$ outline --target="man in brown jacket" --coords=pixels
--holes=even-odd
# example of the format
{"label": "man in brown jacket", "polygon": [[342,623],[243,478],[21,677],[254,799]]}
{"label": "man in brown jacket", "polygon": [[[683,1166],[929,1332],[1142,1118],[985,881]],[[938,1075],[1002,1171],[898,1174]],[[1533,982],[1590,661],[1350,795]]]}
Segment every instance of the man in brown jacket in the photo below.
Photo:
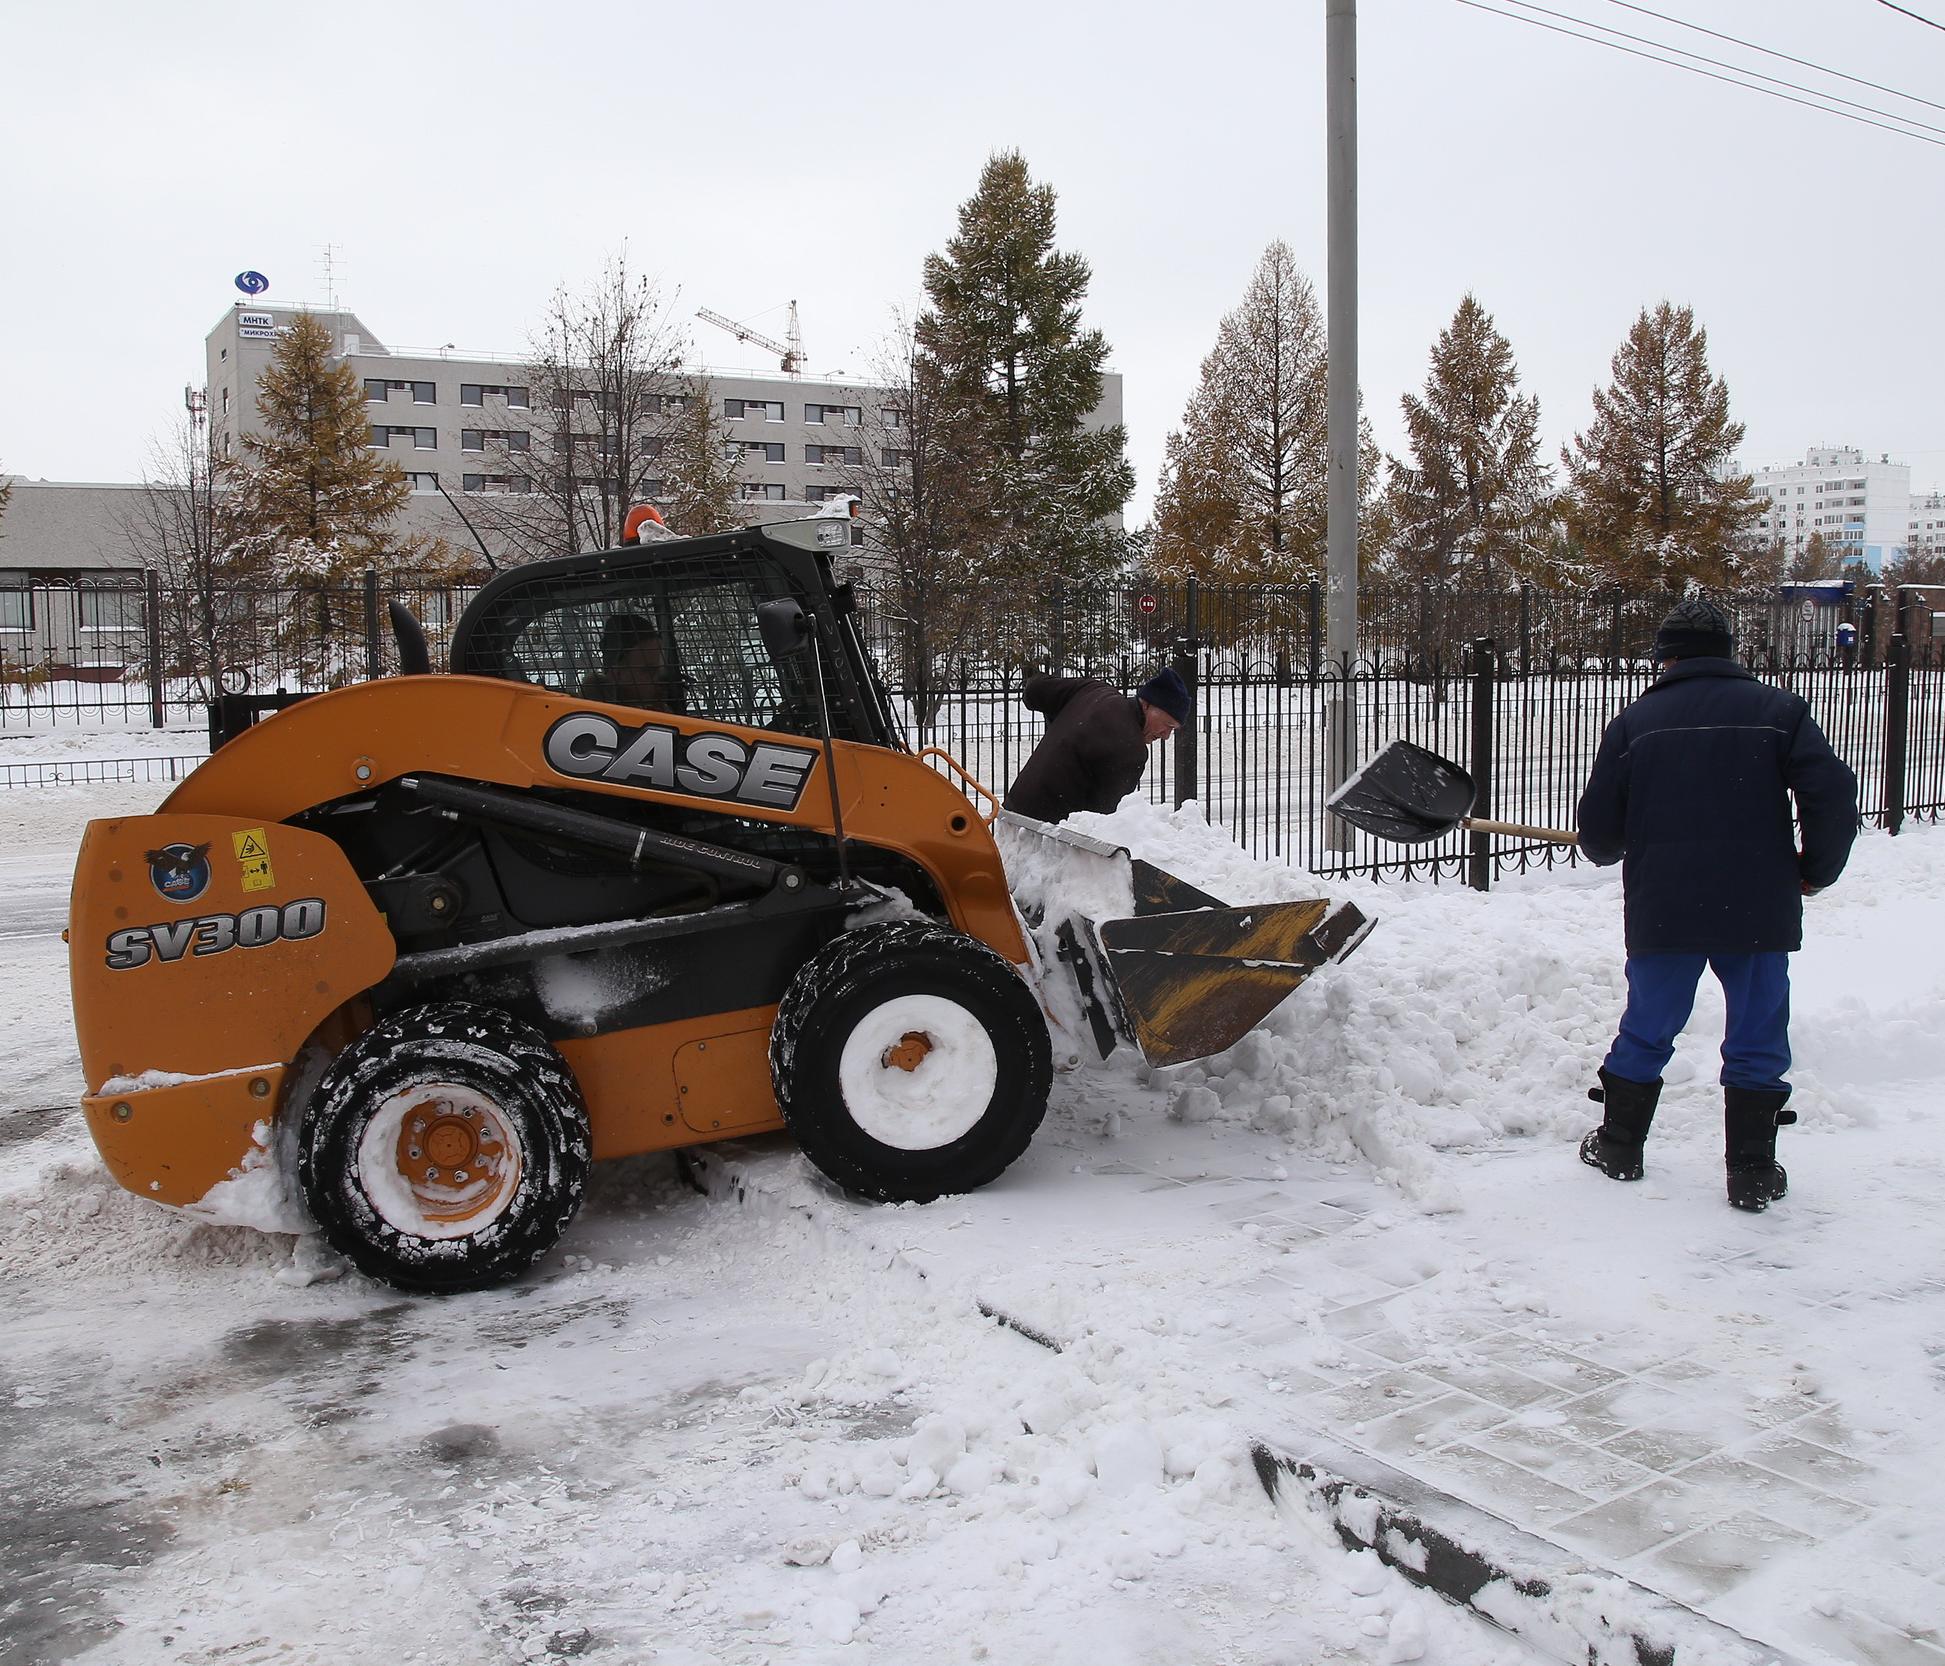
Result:
{"label": "man in brown jacket", "polygon": [[1125,696],[1108,684],[1092,679],[1034,675],[1023,686],[1023,704],[1048,717],[1047,731],[1004,797],[1007,810],[1046,822],[1059,822],[1077,811],[1110,812],[1139,785],[1146,765],[1148,746],[1174,732],[1189,717],[1190,703],[1186,686],[1174,669],[1166,668],[1142,684],[1134,697]]}

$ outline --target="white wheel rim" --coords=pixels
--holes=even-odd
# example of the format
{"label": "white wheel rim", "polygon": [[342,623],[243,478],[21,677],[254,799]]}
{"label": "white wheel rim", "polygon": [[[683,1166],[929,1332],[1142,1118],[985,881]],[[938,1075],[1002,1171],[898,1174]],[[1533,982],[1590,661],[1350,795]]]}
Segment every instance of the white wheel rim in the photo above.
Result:
{"label": "white wheel rim", "polygon": [[475,1235],[503,1216],[520,1190],[524,1167],[519,1137],[501,1108],[485,1096],[457,1084],[427,1081],[402,1090],[385,1100],[365,1125],[356,1153],[357,1180],[376,1213],[394,1230],[424,1239],[447,1240]]}
{"label": "white wheel rim", "polygon": [[933,995],[908,995],[888,1000],[861,1017],[845,1041],[839,1061],[839,1081],[846,1111],[861,1131],[884,1145],[907,1151],[935,1150],[964,1136],[982,1119],[990,1105],[997,1082],[998,1060],[991,1038],[977,1016],[959,1003]]}

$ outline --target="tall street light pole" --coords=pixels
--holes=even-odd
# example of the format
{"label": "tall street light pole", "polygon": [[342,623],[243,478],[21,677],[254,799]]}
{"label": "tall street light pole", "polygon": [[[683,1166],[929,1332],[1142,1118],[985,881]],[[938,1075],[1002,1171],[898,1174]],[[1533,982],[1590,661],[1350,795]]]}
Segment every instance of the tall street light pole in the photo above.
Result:
{"label": "tall street light pole", "polygon": [[[1326,646],[1329,659],[1341,677],[1355,659],[1357,643],[1358,433],[1357,415],[1356,0],[1325,0],[1327,104],[1327,401],[1328,441]],[[1337,684],[1327,712],[1327,788],[1335,789],[1353,769],[1354,710],[1347,678]],[[1326,817],[1326,849],[1349,850],[1352,830],[1340,818]]]}

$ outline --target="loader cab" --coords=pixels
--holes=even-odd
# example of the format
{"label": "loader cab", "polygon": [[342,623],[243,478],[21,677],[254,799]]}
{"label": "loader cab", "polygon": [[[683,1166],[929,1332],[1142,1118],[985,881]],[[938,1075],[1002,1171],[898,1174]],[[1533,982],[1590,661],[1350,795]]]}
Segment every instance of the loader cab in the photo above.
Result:
{"label": "loader cab", "polygon": [[806,654],[771,654],[759,629],[757,608],[766,602],[792,598],[814,623],[835,738],[904,749],[883,688],[858,639],[848,586],[836,585],[820,535],[830,528],[849,540],[845,522],[805,520],[703,537],[627,547],[534,564],[500,574],[483,589],[455,627],[451,663],[453,672],[530,683],[564,694],[798,735],[817,734],[816,666]]}

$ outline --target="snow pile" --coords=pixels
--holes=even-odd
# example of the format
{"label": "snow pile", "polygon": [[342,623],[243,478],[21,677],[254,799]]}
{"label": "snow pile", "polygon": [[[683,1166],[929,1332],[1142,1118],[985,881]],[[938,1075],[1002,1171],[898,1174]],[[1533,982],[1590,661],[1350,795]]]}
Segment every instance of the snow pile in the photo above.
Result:
{"label": "snow pile", "polygon": [[[1233,904],[1321,896],[1353,902],[1378,921],[1368,940],[1342,965],[1324,968],[1236,1048],[1209,1060],[1152,1073],[1177,1121],[1245,1125],[1278,1134],[1307,1155],[1368,1164],[1426,1209],[1452,1208],[1456,1197],[1436,1154],[1529,1139],[1575,1140],[1598,1114],[1586,1099],[1625,1001],[1620,881],[1616,870],[1555,873],[1479,895],[1458,885],[1353,885],[1255,861],[1190,805],[1174,811],[1131,799],[1111,816],[1078,815],[1079,829],[1116,842]],[[1863,1070],[1878,1076],[1945,1069],[1945,1016],[1934,1002],[1910,1000],[1870,1011],[1851,996],[1844,1023],[1805,1034],[1795,1102],[1807,1122],[1845,1122],[1854,1113],[1824,1083]],[[1688,1040],[1672,1066],[1657,1139],[1720,1140],[1713,1053],[1723,1020],[1719,989],[1705,978]],[[1909,837],[1895,857],[1902,879],[1935,895],[1942,889]],[[1812,904],[1811,932],[1837,927],[1837,911]],[[1867,930],[1878,943],[1887,922],[1876,908]]]}

